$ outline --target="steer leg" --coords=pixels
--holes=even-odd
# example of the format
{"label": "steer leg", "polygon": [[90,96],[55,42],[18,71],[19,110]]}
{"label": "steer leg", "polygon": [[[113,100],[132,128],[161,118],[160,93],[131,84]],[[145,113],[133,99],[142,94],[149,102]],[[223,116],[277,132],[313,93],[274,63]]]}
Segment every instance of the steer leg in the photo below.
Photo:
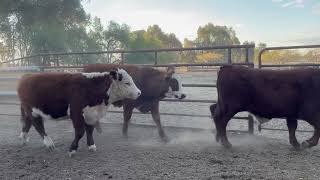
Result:
{"label": "steer leg", "polygon": [[19,139],[20,137],[23,145],[24,145],[29,141],[28,134],[29,131],[31,127],[32,123],[32,118],[31,120],[30,115],[27,114],[23,108],[23,107],[20,108],[21,112],[21,117],[22,131],[19,137]]}
{"label": "steer leg", "polygon": [[72,157],[76,152],[78,148],[78,143],[79,141],[83,136],[85,132],[85,123],[83,115],[82,110],[78,109],[79,108],[75,109],[72,106],[71,108],[70,115],[73,125],[75,132],[75,136],[73,141],[70,147],[69,152],[69,156]]}
{"label": "steer leg", "polygon": [[230,113],[222,112],[218,105],[214,108],[210,108],[210,110],[214,109],[215,111],[213,115],[213,117],[216,128],[217,133],[216,134],[216,141],[221,143],[225,148],[231,148],[232,146],[232,145],[228,140],[226,131],[226,127],[229,121],[234,115],[236,113]]}
{"label": "steer leg", "polygon": [[314,126],[315,130],[313,136],[309,139],[303,142],[302,142],[301,146],[303,149],[308,148],[310,148],[317,145],[320,137],[320,128],[319,130],[318,126]]}
{"label": "steer leg", "polygon": [[300,145],[296,138],[295,131],[296,133],[297,125],[297,120],[295,119],[287,119],[286,122],[287,120],[287,125],[289,132],[289,141],[292,146],[296,149],[299,149],[300,147]]}
{"label": "steer leg", "polygon": [[164,131],[162,127],[160,119],[159,106],[159,101],[155,103],[152,106],[151,110],[151,114],[153,119],[156,124],[158,131],[158,133],[162,141],[167,142],[169,140]]}
{"label": "steer leg", "polygon": [[44,126],[43,120],[41,116],[36,116],[38,117],[33,117],[32,119],[32,123],[35,128],[41,137],[42,137],[44,145],[49,149],[52,150],[55,148],[54,143],[50,137],[46,134]]}
{"label": "steer leg", "polygon": [[123,125],[122,132],[123,137],[127,138],[128,136],[128,126],[130,119],[131,119],[133,110],[133,106],[129,105],[124,105],[124,106],[123,110],[124,109],[123,113],[124,121]]}
{"label": "steer leg", "polygon": [[87,137],[87,143],[89,151],[95,152],[96,150],[96,146],[94,142],[93,137],[94,126],[86,124],[85,125],[85,129]]}

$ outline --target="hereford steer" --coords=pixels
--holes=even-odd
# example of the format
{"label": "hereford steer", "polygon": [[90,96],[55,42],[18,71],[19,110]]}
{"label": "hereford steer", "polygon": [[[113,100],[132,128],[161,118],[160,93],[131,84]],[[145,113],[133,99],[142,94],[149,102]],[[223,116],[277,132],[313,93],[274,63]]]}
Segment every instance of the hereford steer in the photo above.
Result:
{"label": "hereford steer", "polygon": [[[217,104],[210,105],[210,110],[214,120],[217,131],[216,140],[221,142],[224,147],[231,147],[226,134],[226,127],[229,120],[237,113],[243,111],[247,111],[260,119],[264,122],[273,118],[285,118],[289,131],[289,140],[291,145],[295,148],[305,148],[317,145],[320,135],[320,70],[316,69],[310,69],[278,70],[263,70],[250,68],[239,66],[223,66],[218,73],[217,83],[218,99]],[[309,139],[305,141],[300,145],[296,138],[295,134],[298,119],[305,120],[313,126],[315,130],[313,136]]]}
{"label": "hereford steer", "polygon": [[25,144],[28,139],[27,135],[32,124],[43,139],[43,142],[46,147],[52,149],[54,148],[54,143],[46,133],[44,128],[43,119],[60,119],[69,115],[72,121],[75,132],[75,137],[70,147],[70,155],[74,154],[78,147],[78,143],[86,131],[87,137],[87,143],[89,150],[94,151],[96,150],[92,135],[94,129],[94,125],[99,123],[98,121],[104,114],[107,106],[112,103],[126,98],[133,99],[138,98],[141,92],[134,83],[130,75],[124,69],[110,70],[110,72],[94,73],[78,73],[74,74],[68,73],[53,73],[31,74],[24,75],[21,79],[18,86],[18,93],[21,103],[21,112],[22,132],[20,136]]}
{"label": "hereford steer", "polygon": [[128,125],[132,115],[133,109],[136,108],[143,113],[151,111],[152,117],[158,129],[158,133],[162,140],[167,141],[167,138],[163,129],[161,125],[159,111],[159,101],[166,97],[181,99],[185,98],[186,96],[182,91],[181,83],[175,72],[174,67],[168,67],[167,72],[163,72],[149,67],[140,67],[132,65],[126,65],[104,64],[92,64],[84,67],[84,72],[100,72],[107,71],[114,68],[122,68],[126,70],[132,77],[138,88],[141,90],[142,94],[138,99],[134,100],[127,100],[115,103],[114,105],[119,106],[123,106],[124,112],[123,111],[124,120],[122,132],[125,137],[127,137]]}

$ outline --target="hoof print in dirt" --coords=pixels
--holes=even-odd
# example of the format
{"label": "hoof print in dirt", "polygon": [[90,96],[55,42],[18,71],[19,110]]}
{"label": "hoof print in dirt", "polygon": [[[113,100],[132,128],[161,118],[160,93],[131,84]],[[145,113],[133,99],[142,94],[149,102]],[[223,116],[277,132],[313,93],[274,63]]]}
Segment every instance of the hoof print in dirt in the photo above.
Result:
{"label": "hoof print in dirt", "polygon": [[108,173],[103,173],[104,176],[109,176],[106,178],[110,179],[113,178],[112,175],[111,175]]}

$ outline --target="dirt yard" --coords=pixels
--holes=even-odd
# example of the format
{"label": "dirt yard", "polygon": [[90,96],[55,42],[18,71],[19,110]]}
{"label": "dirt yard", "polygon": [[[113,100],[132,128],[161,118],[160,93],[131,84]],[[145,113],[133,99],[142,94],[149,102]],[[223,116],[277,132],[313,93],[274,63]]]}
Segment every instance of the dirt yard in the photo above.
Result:
{"label": "dirt yard", "polygon": [[24,146],[20,145],[18,137],[20,130],[19,120],[15,117],[1,117],[0,126],[0,151],[1,155],[0,162],[0,179],[129,179],[245,179],[320,179],[319,162],[320,154],[319,147],[299,152],[292,150],[286,140],[267,138],[260,136],[254,136],[230,134],[231,140],[234,146],[231,150],[225,150],[218,144],[214,142],[214,135],[208,131],[195,131],[172,128],[165,128],[171,140],[167,145],[159,142],[156,129],[152,127],[131,126],[129,130],[129,140],[121,136],[121,126],[116,124],[103,123],[103,134],[95,134],[95,140],[98,150],[97,152],[87,152],[85,137],[81,141],[79,150],[75,157],[69,158],[67,152],[73,136],[73,130],[70,121],[62,121],[58,122],[50,121],[44,122],[48,133],[56,143],[56,150],[52,152],[46,151],[36,131],[31,128],[29,145]]}

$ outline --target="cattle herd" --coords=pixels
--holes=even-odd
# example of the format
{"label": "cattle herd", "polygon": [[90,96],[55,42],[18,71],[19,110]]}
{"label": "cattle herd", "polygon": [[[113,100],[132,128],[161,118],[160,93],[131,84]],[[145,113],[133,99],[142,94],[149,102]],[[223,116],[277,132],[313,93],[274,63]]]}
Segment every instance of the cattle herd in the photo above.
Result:
{"label": "cattle herd", "polygon": [[[143,113],[150,112],[158,130],[161,140],[169,141],[161,125],[159,111],[159,101],[164,98],[184,99],[187,95],[183,93],[181,82],[176,73],[174,67],[168,67],[166,71],[162,71],[149,67],[140,67],[132,65],[97,64],[85,65],[83,73],[54,73],[26,74],[20,80],[17,91],[21,104],[21,115],[22,131],[20,135],[23,144],[28,142],[28,133],[32,125],[42,138],[45,146],[50,149],[54,149],[54,143],[45,131],[43,119],[61,119],[70,118],[74,128],[74,139],[70,146],[69,155],[74,155],[77,150],[79,140],[86,134],[89,151],[96,151],[93,135],[94,130],[101,131],[99,120],[107,114],[107,109],[111,104],[118,107],[123,107],[123,123],[122,132],[124,137],[128,137],[128,126],[134,107]],[[320,69],[264,70],[234,65],[227,65],[221,67],[218,73],[217,84],[218,99],[217,103],[210,106],[210,110],[216,127],[216,141],[220,142],[224,147],[228,148],[232,146],[227,137],[226,127],[230,119],[238,112],[247,111],[263,122],[276,118],[285,118],[288,126],[290,144],[297,149],[309,148],[317,145],[320,135],[320,100],[318,96],[320,89]],[[300,145],[296,138],[297,120],[304,120],[311,124],[315,129],[312,137]]]}

